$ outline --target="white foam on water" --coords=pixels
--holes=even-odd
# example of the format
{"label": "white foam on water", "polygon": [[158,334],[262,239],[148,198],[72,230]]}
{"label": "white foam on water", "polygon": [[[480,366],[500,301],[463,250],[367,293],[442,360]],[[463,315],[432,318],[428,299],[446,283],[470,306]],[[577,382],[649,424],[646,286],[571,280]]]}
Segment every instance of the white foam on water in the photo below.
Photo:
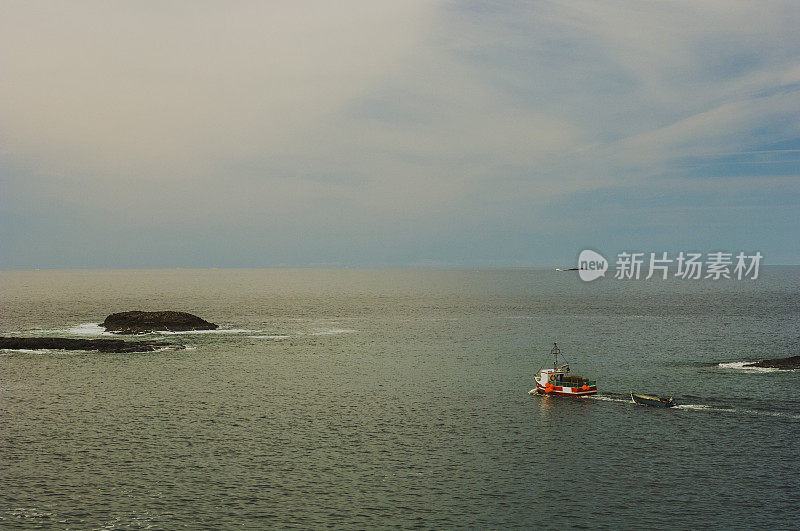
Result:
{"label": "white foam on water", "polygon": [[621,402],[628,403],[632,403],[634,402],[630,399],[617,398],[600,395],[589,395],[588,398],[601,401]]}
{"label": "white foam on water", "polygon": [[0,349],[0,352],[11,354],[15,353],[34,354],[100,354],[104,355],[119,354],[125,355],[132,354],[143,354],[155,352],[159,352],[172,350],[176,351],[183,350],[193,350],[197,347],[186,348],[182,349],[178,347],[170,345],[168,345],[149,351],[140,351],[127,353],[101,352],[97,350],[89,349]]}
{"label": "white foam on water", "polygon": [[10,353],[60,353],[67,352],[66,350],[46,349],[0,349],[0,351]]}
{"label": "white foam on water", "polygon": [[167,330],[148,332],[140,334],[118,334],[106,331],[102,325],[95,323],[82,323],[67,329],[44,330],[41,332],[56,333],[65,331],[74,335],[101,335],[119,337],[124,337],[129,335],[136,336],[149,335],[153,334],[158,335],[178,335],[201,334],[229,334],[252,333],[260,332],[263,330],[237,329],[194,330],[184,331],[171,331]]}
{"label": "white foam on water", "polygon": [[763,416],[779,417],[795,419],[800,419],[800,415],[796,414],[781,412],[757,410],[741,408],[725,408],[699,404],[681,404],[673,407],[675,409],[701,411],[718,412],[744,414]]}
{"label": "white foam on water", "polygon": [[38,332],[52,334],[67,333],[72,335],[91,336],[108,336],[119,337],[153,335],[179,335],[202,334],[231,334],[254,333],[263,332],[263,330],[239,329],[192,330],[186,331],[171,331],[167,330],[148,332],[140,334],[117,334],[106,330],[101,324],[95,323],[81,323],[71,327],[44,330],[40,329],[32,329]]}
{"label": "white foam on water", "polygon": [[55,334],[60,335],[64,334],[84,336],[98,336],[102,335],[109,336],[115,335],[106,331],[103,326],[97,323],[81,323],[79,324],[62,328],[48,329],[34,328],[26,330],[13,332],[11,333],[26,335],[33,333],[40,334]]}
{"label": "white foam on water", "polygon": [[[703,411],[713,413],[723,413],[744,414],[760,416],[766,416],[786,418],[800,420],[800,414],[789,413],[785,412],[757,410],[741,408],[718,407],[705,404],[678,404],[670,409],[689,411]],[[618,398],[600,395],[593,395],[586,398],[602,401],[618,402],[634,404],[631,399]]]}
{"label": "white foam on water", "polygon": [[103,326],[97,323],[82,323],[67,329],[67,333],[78,335],[114,335],[110,332],[107,332]]}
{"label": "white foam on water", "polygon": [[672,407],[675,409],[685,410],[706,411],[729,412],[734,412],[737,410],[729,408],[720,408],[702,404],[679,404]]}
{"label": "white foam on water", "polygon": [[[800,415],[791,413],[772,411],[763,411],[740,408],[735,408],[717,407],[705,404],[678,404],[670,409],[689,411],[703,411],[713,413],[721,413],[746,414],[760,416],[766,416],[786,418],[800,420]],[[596,400],[603,401],[619,402],[635,404],[632,400],[598,395],[594,395],[588,397]]]}
{"label": "white foam on water", "polygon": [[323,336],[344,334],[357,332],[357,330],[340,328],[313,328],[306,331],[297,331],[290,334],[261,334],[247,336],[253,339],[276,340],[275,341],[311,336]]}
{"label": "white foam on water", "polygon": [[743,409],[738,411],[749,414],[788,418],[800,420],[800,414],[795,414],[782,412],[764,411],[759,411],[747,409]]}
{"label": "white foam on water", "polygon": [[719,363],[718,366],[719,368],[728,369],[733,369],[756,373],[762,373],[773,372],[781,370],[781,369],[776,368],[754,367],[747,365],[755,362],[749,361],[738,361],[736,362]]}
{"label": "white foam on water", "polygon": [[140,353],[145,353],[160,352],[172,350],[174,351],[187,350],[187,348],[181,348],[178,346],[168,345],[153,350],[151,351],[144,351]]}
{"label": "white foam on water", "polygon": [[358,331],[352,329],[330,328],[321,328],[319,329],[313,329],[307,333],[309,335],[316,336],[333,335],[349,333],[354,333]]}
{"label": "white foam on water", "polygon": [[182,335],[205,334],[231,334],[254,333],[261,332],[261,330],[239,329],[216,329],[214,330],[200,330],[178,331],[155,331],[154,334],[163,335]]}

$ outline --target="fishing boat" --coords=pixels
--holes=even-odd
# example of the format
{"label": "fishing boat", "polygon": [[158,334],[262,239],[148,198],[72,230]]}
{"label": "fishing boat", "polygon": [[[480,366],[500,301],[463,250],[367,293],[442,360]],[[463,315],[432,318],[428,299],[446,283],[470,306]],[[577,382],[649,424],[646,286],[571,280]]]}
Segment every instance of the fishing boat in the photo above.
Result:
{"label": "fishing boat", "polygon": [[568,363],[559,366],[558,359],[560,349],[555,342],[550,352],[554,359],[554,364],[552,369],[549,368],[540,370],[535,379],[536,388],[529,391],[529,394],[540,394],[556,396],[581,397],[595,395],[597,391],[596,381],[593,381],[578,375],[570,374],[570,368]]}
{"label": "fishing boat", "polygon": [[631,392],[631,398],[636,404],[658,407],[675,407],[676,403],[672,397],[667,398],[649,395],[637,394]]}

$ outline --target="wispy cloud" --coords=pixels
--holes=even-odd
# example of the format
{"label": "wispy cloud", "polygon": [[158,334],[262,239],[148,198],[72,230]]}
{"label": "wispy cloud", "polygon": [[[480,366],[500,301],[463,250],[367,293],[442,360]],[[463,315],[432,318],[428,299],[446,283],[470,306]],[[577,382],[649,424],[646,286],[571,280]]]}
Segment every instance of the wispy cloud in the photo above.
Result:
{"label": "wispy cloud", "polygon": [[[240,265],[325,262],[368,265],[373,263],[534,264],[564,259],[587,242],[553,216],[575,219],[590,203],[596,210],[613,197],[633,197],[591,233],[624,244],[620,225],[652,212],[656,198],[678,197],[695,207],[678,227],[654,216],[649,222],[653,239],[682,241],[686,229],[708,223],[697,211],[719,186],[738,194],[719,193],[713,210],[740,208],[737,198],[755,194],[783,210],[785,197],[797,197],[795,160],[788,154],[800,147],[800,7],[796,2],[692,1],[449,2],[345,2],[164,2],[154,5],[107,2],[55,3],[3,2],[0,29],[2,110],[0,145],[3,266],[62,265],[125,265],[135,254],[122,253],[116,241],[158,231],[181,245],[159,245],[141,265],[164,265],[154,257],[172,252],[168,265],[228,265],[232,252],[241,255]],[[753,228],[729,215],[731,238],[746,231],[776,247],[789,232],[764,220]],[[61,252],[48,255],[36,242],[54,242],[46,235],[57,234]],[[64,228],[76,226],[88,236],[79,241]]]}

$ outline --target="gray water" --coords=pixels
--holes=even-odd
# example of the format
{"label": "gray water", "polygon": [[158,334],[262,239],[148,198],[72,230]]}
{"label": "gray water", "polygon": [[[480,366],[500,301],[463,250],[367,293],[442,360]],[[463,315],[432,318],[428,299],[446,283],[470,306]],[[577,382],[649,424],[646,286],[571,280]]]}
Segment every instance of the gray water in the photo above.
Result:
{"label": "gray water", "polygon": [[[674,527],[795,528],[800,526],[800,371],[754,371],[718,364],[800,354],[800,269],[767,269],[757,281],[617,280],[609,278],[583,284],[574,274],[549,271],[318,270],[2,271],[1,334],[93,337],[106,314],[132,309],[189,311],[221,325],[218,332],[146,335],[190,347],[142,354],[0,351],[0,528],[74,528],[389,527]],[[597,380],[600,394],[592,400],[529,396],[535,372],[549,364],[551,343],[557,340],[574,372]],[[675,396],[681,407],[662,410],[633,405],[626,395],[630,390]]]}

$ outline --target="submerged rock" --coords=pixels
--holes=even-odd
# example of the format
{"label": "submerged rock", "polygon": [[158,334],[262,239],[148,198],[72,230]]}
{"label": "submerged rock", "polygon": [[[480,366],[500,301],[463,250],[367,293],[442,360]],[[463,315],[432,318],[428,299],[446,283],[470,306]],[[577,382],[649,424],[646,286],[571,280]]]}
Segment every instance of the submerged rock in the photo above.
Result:
{"label": "submerged rock", "polygon": [[120,334],[137,334],[158,331],[176,331],[215,330],[218,326],[199,317],[185,312],[167,311],[157,312],[129,311],[109,315],[102,324],[108,331]]}
{"label": "submerged rock", "polygon": [[150,352],[163,349],[184,349],[184,345],[179,345],[153,341],[128,341],[120,339],[84,339],[49,337],[0,337],[0,349],[15,349],[38,350],[44,349],[53,350],[76,350],[97,351],[107,353],[121,353]]}
{"label": "submerged rock", "polygon": [[745,366],[748,367],[773,368],[787,370],[800,369],[800,355],[799,355],[786,358],[770,359],[746,364]]}

